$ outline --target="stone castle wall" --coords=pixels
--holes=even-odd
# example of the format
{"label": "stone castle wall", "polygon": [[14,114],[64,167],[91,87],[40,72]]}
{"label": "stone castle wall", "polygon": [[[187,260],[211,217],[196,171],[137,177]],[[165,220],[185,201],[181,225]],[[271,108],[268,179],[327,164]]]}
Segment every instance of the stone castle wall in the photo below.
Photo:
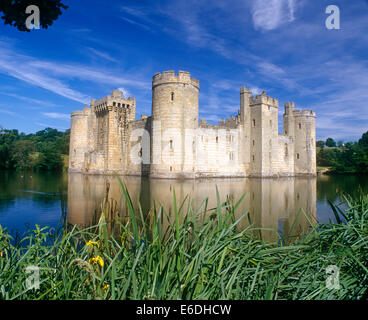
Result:
{"label": "stone castle wall", "polygon": [[154,74],[152,81],[152,116],[144,116],[135,121],[136,99],[124,97],[122,92],[115,90],[108,96],[91,102],[91,107],[72,113],[71,127],[69,171],[93,174],[104,174],[147,175],[160,178],[240,177],[250,176],[261,177],[271,177],[305,175],[316,175],[315,125],[315,112],[310,110],[294,110],[294,103],[285,103],[283,135],[278,133],[278,100],[267,96],[265,92],[254,97],[249,89],[244,87],[240,88],[240,108],[237,115],[221,121],[216,125],[209,124],[204,120],[199,121],[199,81],[192,78],[188,72],[181,71],[177,74],[173,71]]}

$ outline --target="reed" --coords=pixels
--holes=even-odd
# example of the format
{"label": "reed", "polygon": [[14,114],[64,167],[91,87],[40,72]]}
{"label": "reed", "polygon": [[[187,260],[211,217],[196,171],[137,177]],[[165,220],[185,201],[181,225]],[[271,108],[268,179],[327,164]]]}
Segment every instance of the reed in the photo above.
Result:
{"label": "reed", "polygon": [[[105,199],[99,221],[95,226],[81,229],[75,226],[53,233],[49,228],[38,227],[18,242],[14,244],[8,232],[0,226],[0,299],[209,299],[306,299],[368,299],[368,195],[354,199],[348,196],[344,197],[345,210],[331,204],[331,210],[335,213],[336,221],[324,224],[311,224],[311,231],[302,237],[291,239],[284,244],[280,241],[266,242],[254,236],[255,231],[252,225],[241,231],[236,227],[242,219],[248,219],[248,212],[236,219],[235,214],[241,201],[246,201],[245,195],[235,203],[229,199],[222,203],[219,196],[216,209],[208,209],[207,200],[195,211],[188,199],[179,204],[173,196],[174,208],[173,217],[168,214],[163,207],[154,205],[148,215],[144,217],[140,208],[134,208],[127,189],[120,180],[123,195],[129,209],[130,219],[116,219],[114,223],[118,232],[111,236],[111,212],[116,211],[115,205]],[[27,279],[33,274],[25,272],[29,266],[39,266],[40,278],[39,289],[27,289]],[[325,271],[331,264],[339,269],[339,290],[326,286],[326,279],[330,276]]]}

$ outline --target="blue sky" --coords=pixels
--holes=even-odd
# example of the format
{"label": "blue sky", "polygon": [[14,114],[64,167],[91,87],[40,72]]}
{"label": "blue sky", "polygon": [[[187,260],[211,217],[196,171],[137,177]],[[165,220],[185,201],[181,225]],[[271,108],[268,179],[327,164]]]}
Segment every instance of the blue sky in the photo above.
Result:
{"label": "blue sky", "polygon": [[[256,94],[266,89],[267,94],[279,100],[280,131],[284,102],[295,101],[297,108],[314,109],[317,113],[317,139],[330,137],[346,141],[357,140],[368,128],[368,0],[283,0],[203,1],[197,0],[131,1],[63,0],[69,7],[49,29],[34,30],[28,34],[0,23],[0,125],[9,129],[15,128],[27,133],[38,131],[48,126],[63,130],[70,128],[70,113],[81,108],[93,98],[99,98],[118,88],[137,99],[137,118],[142,114],[151,114],[151,80],[154,73],[166,70],[187,70],[200,82],[200,117],[215,123],[223,117],[235,115],[239,107],[239,90],[244,84]],[[331,4],[338,5],[341,15],[341,30],[329,30],[325,27],[326,7]]]}

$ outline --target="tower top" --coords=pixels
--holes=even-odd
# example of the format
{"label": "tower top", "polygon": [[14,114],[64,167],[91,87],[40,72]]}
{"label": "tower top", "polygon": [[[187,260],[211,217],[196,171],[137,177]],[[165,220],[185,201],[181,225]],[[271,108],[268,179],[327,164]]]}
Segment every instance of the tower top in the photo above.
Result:
{"label": "tower top", "polygon": [[116,98],[123,98],[123,92],[118,89],[114,90],[111,92],[111,97]]}
{"label": "tower top", "polygon": [[156,73],[153,77],[152,82],[152,86],[153,88],[157,86],[162,84],[173,83],[178,83],[189,84],[195,87],[199,90],[199,80],[197,80],[193,78],[191,78],[190,73],[185,71],[179,71],[178,74],[175,74],[175,71],[169,70],[171,71],[165,71],[161,73]]}
{"label": "tower top", "polygon": [[270,97],[266,95],[266,91],[263,91],[261,94],[257,95],[254,98],[253,95],[250,99],[250,105],[252,106],[262,104],[264,104],[278,108],[278,100],[274,98]]}
{"label": "tower top", "polygon": [[240,94],[248,93],[252,94],[251,93],[250,89],[246,88],[248,87],[242,86],[240,89]]}
{"label": "tower top", "polygon": [[315,118],[316,116],[316,115],[315,111],[307,109],[302,109],[304,110],[295,110],[293,111],[293,115],[296,117],[311,117]]}

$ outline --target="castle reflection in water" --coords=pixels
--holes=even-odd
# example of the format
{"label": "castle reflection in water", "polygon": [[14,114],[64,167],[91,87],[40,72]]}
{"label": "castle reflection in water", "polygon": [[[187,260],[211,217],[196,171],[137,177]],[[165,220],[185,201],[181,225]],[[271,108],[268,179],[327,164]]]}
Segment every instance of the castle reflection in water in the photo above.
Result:
{"label": "castle reflection in water", "polygon": [[[258,178],[186,180],[176,180],[154,179],[124,176],[122,180],[126,185],[135,208],[141,204],[143,214],[148,214],[149,208],[153,208],[153,201],[157,205],[161,204],[169,215],[173,219],[173,192],[174,188],[178,204],[188,195],[194,209],[198,209],[204,199],[208,197],[208,208],[215,208],[217,203],[216,190],[217,186],[222,202],[229,197],[236,203],[246,191],[246,195],[235,215],[239,216],[248,211],[254,227],[262,228],[262,238],[266,240],[277,240],[277,232],[282,231],[284,236],[288,235],[293,224],[291,235],[297,235],[308,230],[311,226],[309,221],[316,222],[316,178],[256,179]],[[96,217],[100,212],[106,188],[106,181],[110,184],[109,197],[117,201],[119,210],[123,215],[127,214],[127,210],[118,179],[112,176],[90,176],[74,173],[68,176],[68,222],[82,227],[91,225]],[[243,219],[238,228],[246,228],[249,224],[249,219]],[[302,208],[306,214],[299,213]]]}

